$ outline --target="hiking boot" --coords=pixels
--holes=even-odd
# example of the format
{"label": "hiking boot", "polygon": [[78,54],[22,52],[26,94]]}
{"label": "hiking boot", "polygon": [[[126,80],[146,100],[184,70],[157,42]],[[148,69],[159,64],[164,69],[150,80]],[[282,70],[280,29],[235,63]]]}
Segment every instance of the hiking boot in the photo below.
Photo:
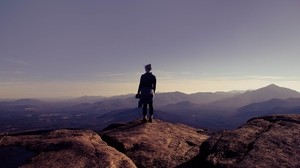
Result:
{"label": "hiking boot", "polygon": [[150,116],[149,118],[149,122],[152,123],[153,121],[153,116]]}
{"label": "hiking boot", "polygon": [[147,119],[145,118],[143,118],[143,123],[147,123]]}

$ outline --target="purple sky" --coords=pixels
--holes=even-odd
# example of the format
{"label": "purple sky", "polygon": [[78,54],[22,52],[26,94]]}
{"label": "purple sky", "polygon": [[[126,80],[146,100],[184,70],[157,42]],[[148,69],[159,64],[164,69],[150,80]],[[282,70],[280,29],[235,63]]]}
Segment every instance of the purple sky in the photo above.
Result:
{"label": "purple sky", "polygon": [[49,1],[31,0],[22,1],[0,0],[0,98],[81,96],[82,95],[114,95],[130,93],[135,93],[144,65],[149,63],[153,64],[153,72],[158,78],[158,92],[173,91],[192,92],[243,89],[253,89],[273,83],[300,91],[300,24],[300,0],[251,0],[247,1],[235,0],[208,0],[204,1],[196,0],[125,0],[107,0],[103,1],[81,0],[53,0]]}

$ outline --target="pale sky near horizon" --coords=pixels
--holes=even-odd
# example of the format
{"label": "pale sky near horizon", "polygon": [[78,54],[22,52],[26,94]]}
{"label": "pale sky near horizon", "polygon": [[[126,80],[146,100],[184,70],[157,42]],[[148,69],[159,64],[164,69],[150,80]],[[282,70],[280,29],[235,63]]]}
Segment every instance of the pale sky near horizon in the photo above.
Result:
{"label": "pale sky near horizon", "polygon": [[88,95],[118,95],[136,92],[140,76],[144,71],[143,65],[151,63],[158,81],[157,92],[178,91],[189,93],[211,91],[221,91],[254,89],[266,86],[272,83],[300,91],[300,69],[298,65],[300,61],[300,0],[294,0],[163,0],[101,0],[97,1],[87,0],[53,0],[49,1],[31,0],[0,0],[0,98],[49,97],[79,96]]}

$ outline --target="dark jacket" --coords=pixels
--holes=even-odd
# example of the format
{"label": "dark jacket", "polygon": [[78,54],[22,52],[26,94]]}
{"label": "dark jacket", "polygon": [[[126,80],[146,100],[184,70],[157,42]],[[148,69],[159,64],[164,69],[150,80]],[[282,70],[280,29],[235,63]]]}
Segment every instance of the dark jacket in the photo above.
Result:
{"label": "dark jacket", "polygon": [[140,93],[143,88],[149,88],[153,90],[155,93],[156,87],[156,78],[154,74],[153,76],[153,74],[149,72],[150,73],[146,73],[141,76],[140,81],[139,87],[138,89],[138,93]]}

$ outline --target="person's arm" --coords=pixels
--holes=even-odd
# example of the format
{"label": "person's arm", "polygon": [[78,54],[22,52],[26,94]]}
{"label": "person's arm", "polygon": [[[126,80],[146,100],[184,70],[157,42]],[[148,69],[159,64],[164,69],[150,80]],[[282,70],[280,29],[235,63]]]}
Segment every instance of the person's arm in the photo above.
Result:
{"label": "person's arm", "polygon": [[155,94],[156,88],[156,77],[154,75],[153,78],[154,76],[153,81],[153,90]]}
{"label": "person's arm", "polygon": [[142,79],[142,75],[140,78],[139,87],[138,85],[138,90],[137,94],[140,94],[141,89],[141,85],[142,81],[141,83]]}

